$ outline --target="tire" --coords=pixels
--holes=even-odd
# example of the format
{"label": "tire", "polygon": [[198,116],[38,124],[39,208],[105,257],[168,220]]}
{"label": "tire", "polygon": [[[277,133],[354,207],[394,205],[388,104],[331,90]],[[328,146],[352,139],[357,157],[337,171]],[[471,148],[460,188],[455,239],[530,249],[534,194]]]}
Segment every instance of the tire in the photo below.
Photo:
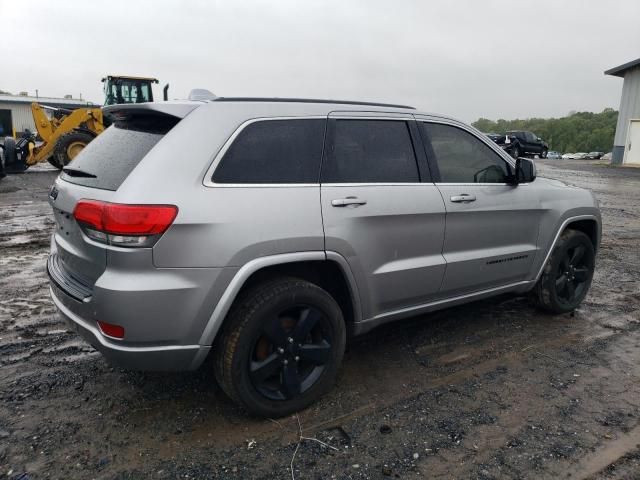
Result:
{"label": "tire", "polygon": [[4,142],[4,156],[3,154],[4,160],[4,165],[7,166],[17,162],[16,142],[14,138],[10,137],[5,137]]}
{"label": "tire", "polygon": [[547,158],[548,150],[544,149],[543,149],[540,155],[540,158],[545,159]]}
{"label": "tire", "polygon": [[575,310],[586,296],[592,281],[595,264],[595,250],[590,238],[582,232],[569,229],[562,233],[550,257],[544,267],[543,272],[531,293],[532,299],[537,307],[552,313],[566,313]]}
{"label": "tire", "polygon": [[53,154],[54,160],[49,162],[59,169],[61,169],[70,163],[84,147],[92,141],[94,137],[89,133],[78,131],[74,131],[61,136],[56,143]]}
{"label": "tire", "polygon": [[520,151],[518,146],[515,146],[512,151],[512,155],[514,159],[517,159],[520,155]]}
{"label": "tire", "polygon": [[257,286],[247,291],[239,297],[226,320],[222,333],[218,335],[214,346],[216,379],[223,390],[230,398],[240,404],[251,414],[264,417],[281,417],[303,409],[325,394],[334,383],[344,352],[346,340],[346,330],[341,309],[331,295],[316,285],[296,278],[281,278]]}

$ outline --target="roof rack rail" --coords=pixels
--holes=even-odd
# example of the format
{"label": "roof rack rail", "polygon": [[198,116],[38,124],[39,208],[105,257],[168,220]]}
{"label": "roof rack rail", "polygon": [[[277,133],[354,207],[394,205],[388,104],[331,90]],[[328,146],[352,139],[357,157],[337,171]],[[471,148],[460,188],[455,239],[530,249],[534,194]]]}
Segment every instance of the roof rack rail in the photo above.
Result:
{"label": "roof rack rail", "polygon": [[350,105],[371,106],[386,107],[408,109],[415,110],[415,107],[403,105],[371,102],[324,99],[293,98],[273,97],[271,98],[267,97],[217,97],[211,101],[222,102],[279,102],[302,103],[342,104]]}

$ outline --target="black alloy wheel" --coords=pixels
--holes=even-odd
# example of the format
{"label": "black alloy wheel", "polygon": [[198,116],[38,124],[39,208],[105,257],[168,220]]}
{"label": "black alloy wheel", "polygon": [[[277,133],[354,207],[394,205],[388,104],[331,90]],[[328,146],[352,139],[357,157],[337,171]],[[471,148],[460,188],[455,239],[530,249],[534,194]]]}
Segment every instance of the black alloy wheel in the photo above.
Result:
{"label": "black alloy wheel", "polygon": [[580,230],[566,229],[560,236],[549,259],[547,260],[539,279],[531,293],[531,298],[536,305],[547,311],[554,313],[565,313],[570,312],[577,308],[586,296],[591,284],[595,267],[595,248],[590,237]]}
{"label": "black alloy wheel", "polygon": [[585,288],[588,288],[587,282],[590,278],[592,267],[590,260],[587,254],[587,248],[583,245],[579,244],[574,247],[567,249],[565,254],[558,264],[555,283],[557,296],[560,301],[570,305],[574,304],[577,298],[583,298]]}
{"label": "black alloy wheel", "polygon": [[273,400],[289,400],[309,390],[322,374],[329,359],[333,340],[326,316],[318,309],[309,305],[299,305],[285,310],[266,322],[262,330],[262,334],[256,342],[252,351],[249,365],[251,382],[256,390],[264,396]]}
{"label": "black alloy wheel", "polygon": [[346,327],[341,308],[336,301],[327,291],[315,284],[298,278],[280,277],[254,286],[241,294],[234,304],[213,346],[215,374],[218,383],[229,397],[239,403],[251,414],[272,418],[287,415],[307,407],[329,390],[335,381],[344,352],[346,341]]}

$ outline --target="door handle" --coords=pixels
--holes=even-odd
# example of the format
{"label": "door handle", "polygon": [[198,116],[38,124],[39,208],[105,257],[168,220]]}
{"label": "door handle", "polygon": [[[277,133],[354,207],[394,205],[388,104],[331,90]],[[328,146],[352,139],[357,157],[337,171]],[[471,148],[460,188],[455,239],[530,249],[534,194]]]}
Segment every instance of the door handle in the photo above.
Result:
{"label": "door handle", "polygon": [[331,205],[335,207],[342,207],[351,206],[355,207],[367,204],[366,200],[360,199],[356,197],[351,196],[349,197],[339,199],[335,199],[331,201]]}
{"label": "door handle", "polygon": [[467,203],[475,201],[476,199],[475,195],[463,194],[459,195],[453,196],[450,197],[451,202],[458,203]]}

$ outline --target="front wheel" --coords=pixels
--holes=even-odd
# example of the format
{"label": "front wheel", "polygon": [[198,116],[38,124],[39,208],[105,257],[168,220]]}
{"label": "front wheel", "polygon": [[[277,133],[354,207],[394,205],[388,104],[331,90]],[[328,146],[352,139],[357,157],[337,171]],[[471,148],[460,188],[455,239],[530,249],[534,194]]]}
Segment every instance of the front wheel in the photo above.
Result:
{"label": "front wheel", "polygon": [[595,264],[595,250],[590,238],[583,232],[568,229],[562,233],[552,253],[545,266],[542,274],[532,292],[533,301],[543,309],[553,313],[565,313],[575,310],[584,299],[591,285]]}
{"label": "front wheel", "polygon": [[548,151],[545,149],[543,149],[540,155],[540,158],[544,159],[547,158]]}
{"label": "front wheel", "polygon": [[53,159],[49,160],[50,163],[57,168],[60,169],[69,164],[94,138],[91,134],[80,131],[73,131],[63,135],[58,139],[54,148]]}
{"label": "front wheel", "polygon": [[512,155],[514,159],[516,159],[520,156],[520,152],[519,147],[515,146],[512,151]]}
{"label": "front wheel", "polygon": [[267,417],[279,417],[301,410],[315,401],[331,387],[335,380],[344,352],[346,340],[346,330],[341,309],[331,295],[316,285],[296,278],[282,278],[258,286],[246,292],[236,302],[214,347],[216,357],[215,364],[217,381],[227,395],[242,405],[252,414]]}

